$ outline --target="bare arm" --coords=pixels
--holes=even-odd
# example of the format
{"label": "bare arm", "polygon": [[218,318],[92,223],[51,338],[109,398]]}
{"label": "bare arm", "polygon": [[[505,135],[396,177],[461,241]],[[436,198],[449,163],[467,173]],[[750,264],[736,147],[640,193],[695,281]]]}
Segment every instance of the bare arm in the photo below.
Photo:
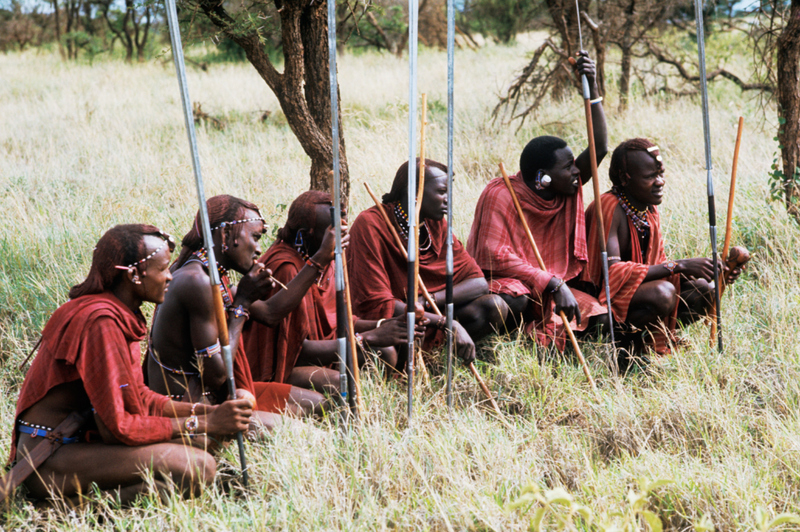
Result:
{"label": "bare arm", "polygon": [[[488,283],[484,277],[477,277],[475,278],[467,279],[453,286],[453,301],[454,305],[460,305],[471,302],[481,296],[489,293]],[[440,310],[446,306],[446,290],[443,289],[430,295]],[[423,307],[425,302],[421,300]]]}
{"label": "bare arm", "polygon": [[[596,151],[597,162],[598,166],[604,158],[608,151],[608,140],[606,120],[602,101],[591,104],[594,139]],[[586,75],[590,90],[590,97],[593,101],[598,98],[599,94],[596,81],[595,63],[590,59],[585,51],[582,51],[577,61],[576,68],[579,75],[583,74]],[[587,148],[576,158],[576,164],[581,172],[582,184],[588,182],[591,178],[591,166],[589,149]]]}

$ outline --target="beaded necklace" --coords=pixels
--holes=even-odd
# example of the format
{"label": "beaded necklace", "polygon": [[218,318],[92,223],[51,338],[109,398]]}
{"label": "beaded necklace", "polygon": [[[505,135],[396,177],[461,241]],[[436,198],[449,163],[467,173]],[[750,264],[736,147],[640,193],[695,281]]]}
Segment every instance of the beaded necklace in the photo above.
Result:
{"label": "beaded necklace", "polygon": [[[232,305],[232,301],[227,287],[228,271],[217,261],[217,269],[220,276],[221,283],[220,283],[219,288],[226,308]],[[196,260],[200,261],[208,271],[209,265],[206,249],[201,248],[192,254]]]}
{"label": "beaded necklace", "polygon": [[625,192],[620,188],[615,185],[612,189],[612,193],[617,197],[619,204],[628,217],[630,218],[638,232],[642,234],[648,233],[650,228],[649,217],[649,207],[642,210],[637,210],[630,202]]}
{"label": "beaded necklace", "polygon": [[[395,206],[394,212],[403,237],[407,242],[409,237],[408,226],[408,218],[399,201]],[[432,247],[432,240],[425,220],[422,224],[420,228],[420,241],[421,239],[419,250],[421,252],[426,251]],[[423,245],[422,241],[423,238],[428,242]],[[424,237],[422,232],[423,228],[425,230]]]}

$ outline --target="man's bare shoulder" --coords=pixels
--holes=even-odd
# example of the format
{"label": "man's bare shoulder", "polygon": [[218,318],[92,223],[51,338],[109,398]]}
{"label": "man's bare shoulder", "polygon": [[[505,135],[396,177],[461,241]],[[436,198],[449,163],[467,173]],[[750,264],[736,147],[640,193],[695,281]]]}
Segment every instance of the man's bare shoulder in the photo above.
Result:
{"label": "man's bare shoulder", "polygon": [[210,283],[210,278],[200,263],[190,263],[184,265],[173,274],[173,278],[168,287],[168,298],[176,298],[186,305],[196,305],[211,304],[212,300],[212,289]]}

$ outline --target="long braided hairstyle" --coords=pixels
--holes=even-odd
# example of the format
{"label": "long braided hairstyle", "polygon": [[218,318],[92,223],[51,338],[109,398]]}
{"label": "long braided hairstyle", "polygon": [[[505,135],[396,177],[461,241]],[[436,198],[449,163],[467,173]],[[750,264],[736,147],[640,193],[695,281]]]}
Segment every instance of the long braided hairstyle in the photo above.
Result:
{"label": "long braided hairstyle", "polygon": [[69,292],[69,298],[74,299],[84,295],[97,294],[113,288],[120,282],[126,272],[115,267],[135,264],[146,256],[146,248],[143,237],[151,235],[165,238],[164,233],[155,226],[144,224],[127,224],[113,226],[99,239],[93,253],[92,264],[89,273],[84,281],[72,287]]}
{"label": "long braided hairstyle", "polygon": [[[228,195],[218,195],[207,199],[207,206],[209,221],[212,229],[224,222],[231,222],[241,218],[246,210],[253,210],[261,216],[260,211],[256,205],[243,199]],[[183,237],[181,242],[182,246],[178,257],[169,269],[173,273],[187,261],[193,253],[204,246],[203,236],[200,227],[200,213],[198,209],[192,228]],[[230,225],[222,228],[222,244],[236,232],[241,231],[241,227]]]}

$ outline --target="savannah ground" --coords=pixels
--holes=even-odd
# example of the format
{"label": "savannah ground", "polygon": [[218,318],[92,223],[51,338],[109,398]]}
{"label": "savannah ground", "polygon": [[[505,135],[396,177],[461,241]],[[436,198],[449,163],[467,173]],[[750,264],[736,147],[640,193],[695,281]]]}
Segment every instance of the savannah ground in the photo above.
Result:
{"label": "savannah ground", "polygon": [[[308,422],[322,430],[306,435],[284,430],[248,447],[252,488],[246,497],[237,494],[234,452],[223,455],[217,484],[195,500],[145,498],[128,511],[97,495],[94,510],[40,511],[19,495],[2,510],[2,529],[259,530],[379,530],[383,529],[502,530],[527,528],[536,508],[510,509],[527,485],[567,490],[598,522],[618,511],[617,522],[647,527],[637,508],[655,513],[669,530],[691,530],[698,522],[724,530],[761,529],[775,514],[800,511],[800,267],[797,260],[800,232],[779,203],[769,203],[768,173],[777,147],[775,110],[724,81],[711,84],[712,143],[721,247],[736,122],[741,113],[746,125],[739,165],[733,243],[747,246],[754,257],[742,278],[725,295],[722,313],[726,347],[722,355],[708,345],[708,329],[699,323],[679,332],[689,342],[652,370],[613,380],[605,365],[606,347],[586,342],[583,347],[601,392],[596,402],[578,365],[519,337],[501,336],[486,343],[480,367],[514,430],[495,420],[474,380],[461,368],[455,372],[455,409],[448,416],[441,375],[416,390],[413,423],[406,422],[404,384],[384,381],[376,371],[361,372],[367,410],[358,429],[342,436],[334,419]],[[0,390],[0,455],[7,456],[17,394],[25,375],[19,367],[52,311],[66,300],[68,288],[86,276],[94,243],[113,223],[150,222],[179,237],[188,229],[197,205],[174,71],[167,51],[160,59],[131,67],[120,62],[64,63],[54,54],[30,52],[0,55],[0,209]],[[198,138],[207,194],[231,193],[259,203],[272,231],[285,221],[285,206],[307,187],[309,162],[292,135],[271,93],[248,64],[215,64],[207,72],[189,70],[190,94],[207,112],[224,120],[227,128],[200,127]],[[455,233],[465,241],[479,194],[503,160],[513,170],[526,140],[543,133],[563,136],[574,150],[586,146],[582,102],[577,91],[567,101],[549,103],[522,127],[491,122],[491,110],[535,44],[523,38],[514,47],[487,46],[476,52],[461,49],[456,56]],[[666,197],[662,208],[669,258],[709,255],[700,99],[634,98],[627,112],[619,111],[613,93],[605,99],[611,148],[630,136],[648,136],[661,147],[667,169]],[[387,191],[398,165],[407,158],[407,61],[371,53],[339,57],[345,134],[352,179],[352,213],[372,204],[361,183],[367,180],[375,191]],[[428,155],[446,162],[446,55],[426,49],[420,55],[419,89],[429,98]],[[710,58],[725,55],[747,75],[750,53],[727,41],[710,45]],[[668,480],[636,508],[626,498],[642,481]],[[546,529],[567,513],[563,506],[545,517]],[[605,189],[609,156],[600,167]],[[585,517],[575,527],[589,529]],[[609,87],[616,82],[611,65]]]}

